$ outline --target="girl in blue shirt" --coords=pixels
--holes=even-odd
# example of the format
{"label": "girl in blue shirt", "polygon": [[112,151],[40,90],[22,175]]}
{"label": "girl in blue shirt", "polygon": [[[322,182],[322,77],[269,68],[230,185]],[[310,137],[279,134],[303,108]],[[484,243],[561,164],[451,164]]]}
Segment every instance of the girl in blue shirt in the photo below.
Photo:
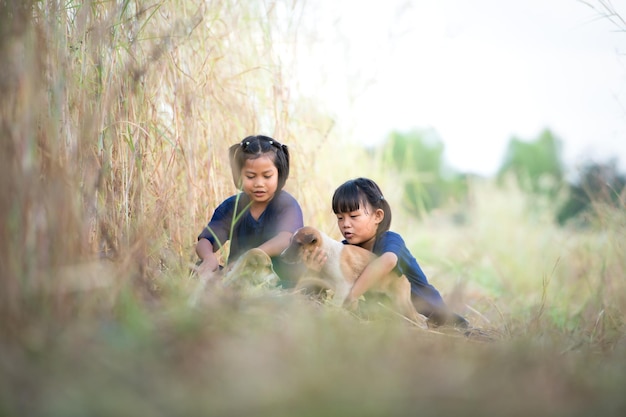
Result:
{"label": "girl in blue shirt", "polygon": [[229,148],[230,163],[234,184],[241,192],[226,199],[216,208],[210,221],[197,238],[196,252],[202,261],[198,267],[198,274],[219,270],[220,266],[215,252],[230,240],[229,256],[227,262],[232,262],[249,249],[258,248],[271,257],[276,274],[281,278],[281,284],[287,286],[291,279],[291,268],[280,260],[279,255],[288,245],[293,232],[304,225],[301,207],[295,198],[283,189],[289,174],[289,148],[270,137],[260,135],[247,137]]}
{"label": "girl in blue shirt", "polygon": [[410,282],[413,302],[418,312],[428,317],[429,324],[436,325],[450,324],[460,327],[468,327],[468,321],[448,308],[437,289],[430,284],[414,256],[410,252],[401,236],[389,230],[391,222],[391,209],[378,186],[374,181],[364,178],[358,178],[346,182],[336,189],[332,201],[332,208],[337,217],[338,225],[344,238],[344,243],[360,246],[378,255],[366,268],[355,282],[346,301],[346,306],[353,306],[362,294],[366,292],[378,278],[392,271],[400,277],[403,273]]}

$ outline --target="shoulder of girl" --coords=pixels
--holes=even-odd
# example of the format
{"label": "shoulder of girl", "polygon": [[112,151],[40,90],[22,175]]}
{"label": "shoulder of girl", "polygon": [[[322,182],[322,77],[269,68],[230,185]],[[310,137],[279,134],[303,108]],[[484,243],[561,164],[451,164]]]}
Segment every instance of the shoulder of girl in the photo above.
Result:
{"label": "shoulder of girl", "polygon": [[236,195],[232,195],[225,199],[220,205],[230,205],[234,204],[237,200],[241,199],[241,195],[239,194],[234,194]]}
{"label": "shoulder of girl", "polygon": [[243,193],[237,193],[239,194],[232,195],[224,200],[219,206],[222,207],[233,208],[236,204],[243,205],[247,204],[247,196]]}
{"label": "shoulder of girl", "polygon": [[299,203],[295,197],[291,194],[284,190],[281,190],[275,197],[275,199],[286,202],[294,202],[298,204],[300,204]]}
{"label": "shoulder of girl", "polygon": [[399,233],[391,231],[387,231],[382,235],[387,237],[390,239],[402,242],[404,242],[404,240],[402,236]]}
{"label": "shoulder of girl", "polygon": [[291,199],[295,199],[290,193],[283,189],[276,194],[276,197],[281,198]]}

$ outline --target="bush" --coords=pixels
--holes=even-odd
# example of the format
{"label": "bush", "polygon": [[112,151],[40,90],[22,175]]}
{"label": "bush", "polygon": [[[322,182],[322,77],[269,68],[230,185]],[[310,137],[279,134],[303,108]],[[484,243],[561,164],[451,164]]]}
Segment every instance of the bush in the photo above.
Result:
{"label": "bush", "polygon": [[626,181],[626,176],[618,172],[617,162],[614,160],[607,163],[589,162],[580,169],[579,179],[569,185],[567,198],[557,213],[557,222],[562,225],[576,217],[581,224],[587,224],[590,217],[594,217],[598,207],[603,206],[618,208],[624,208],[624,193]]}

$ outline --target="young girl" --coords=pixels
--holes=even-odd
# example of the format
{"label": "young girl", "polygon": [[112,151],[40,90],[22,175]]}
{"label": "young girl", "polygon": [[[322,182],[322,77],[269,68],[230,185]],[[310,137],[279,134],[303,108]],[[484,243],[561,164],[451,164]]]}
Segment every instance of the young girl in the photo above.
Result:
{"label": "young girl", "polygon": [[229,148],[230,163],[234,184],[241,192],[226,199],[216,208],[210,221],[198,237],[196,252],[202,261],[197,269],[200,274],[221,268],[215,253],[230,239],[230,250],[227,262],[232,262],[249,249],[259,248],[272,258],[274,270],[281,280],[281,285],[290,286],[291,267],[281,262],[279,255],[288,245],[293,232],[304,225],[301,207],[295,198],[282,189],[289,175],[289,153],[287,147],[269,136],[248,136]]}
{"label": "young girl", "polygon": [[371,286],[379,277],[393,271],[399,276],[404,274],[411,284],[412,299],[417,311],[426,316],[432,325],[451,324],[460,327],[468,327],[468,321],[450,310],[443,300],[440,294],[428,281],[418,263],[407,247],[402,237],[398,234],[389,230],[391,222],[391,210],[380,189],[374,181],[364,178],[358,178],[346,182],[336,189],[332,199],[332,208],[337,217],[338,225],[344,238],[344,244],[358,245],[378,255],[366,268],[355,282],[346,301],[346,305],[353,305]]}

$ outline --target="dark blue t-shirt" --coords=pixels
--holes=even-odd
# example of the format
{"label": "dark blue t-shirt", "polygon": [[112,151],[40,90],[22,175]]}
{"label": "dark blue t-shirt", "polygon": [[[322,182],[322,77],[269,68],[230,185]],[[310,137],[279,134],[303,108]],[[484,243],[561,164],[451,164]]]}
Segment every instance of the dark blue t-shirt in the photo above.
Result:
{"label": "dark blue t-shirt", "polygon": [[388,252],[392,252],[397,256],[398,260],[394,270],[399,276],[403,274],[407,277],[411,285],[412,298],[419,312],[428,316],[434,311],[442,310],[447,308],[438,290],[428,282],[427,278],[414,256],[410,252],[401,236],[394,232],[388,231],[381,234],[376,240],[372,252],[378,256]]}
{"label": "dark blue t-shirt", "polygon": [[[288,232],[293,233],[303,226],[303,216],[301,208],[296,199],[286,191],[282,190],[276,194],[258,219],[253,218],[249,211],[250,198],[243,192],[228,198],[216,208],[210,221],[197,239],[205,238],[209,240],[213,246],[213,250],[217,251],[225,242],[230,241],[230,246],[228,262],[234,261],[242,254],[248,250],[257,247],[276,236],[279,232]],[[276,256],[272,258],[275,271],[281,279],[286,278],[284,275],[294,272]]]}

